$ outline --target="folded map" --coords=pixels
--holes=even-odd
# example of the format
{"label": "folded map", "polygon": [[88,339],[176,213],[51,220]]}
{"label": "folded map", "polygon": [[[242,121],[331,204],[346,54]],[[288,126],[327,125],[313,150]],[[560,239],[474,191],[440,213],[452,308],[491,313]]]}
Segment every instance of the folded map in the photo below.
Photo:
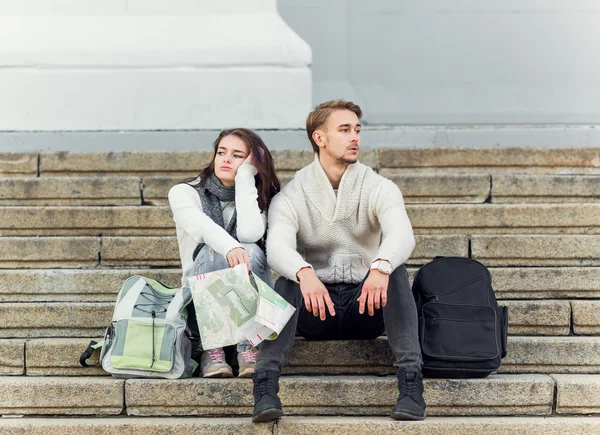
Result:
{"label": "folded map", "polygon": [[266,339],[272,340],[277,337],[296,309],[286,301],[257,276],[253,272],[249,275],[245,263],[235,267],[190,277],[189,282],[199,328],[203,349],[207,350],[235,344],[247,340],[254,346]]}

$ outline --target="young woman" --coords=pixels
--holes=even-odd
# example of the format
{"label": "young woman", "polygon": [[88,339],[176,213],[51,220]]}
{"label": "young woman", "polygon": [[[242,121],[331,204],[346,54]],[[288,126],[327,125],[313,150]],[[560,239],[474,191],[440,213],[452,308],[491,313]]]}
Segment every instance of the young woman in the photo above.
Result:
{"label": "young woman", "polygon": [[[272,278],[261,243],[266,235],[266,214],[270,201],[280,188],[271,154],[260,137],[248,129],[238,128],[221,132],[214,143],[214,159],[195,180],[178,184],[171,188],[168,195],[175,222],[183,273],[182,283],[186,286],[188,277],[246,263],[252,271],[272,287]],[[223,348],[204,351],[201,357],[202,377],[233,377],[231,366],[226,363]],[[247,342],[238,344],[239,377],[252,377],[257,351]],[[197,333],[195,310],[190,303],[188,325],[193,332]]]}

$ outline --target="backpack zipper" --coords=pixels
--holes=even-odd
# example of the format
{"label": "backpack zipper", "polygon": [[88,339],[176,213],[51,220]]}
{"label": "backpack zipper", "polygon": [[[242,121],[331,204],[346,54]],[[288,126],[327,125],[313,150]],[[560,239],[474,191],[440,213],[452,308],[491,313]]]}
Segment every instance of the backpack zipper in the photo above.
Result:
{"label": "backpack zipper", "polygon": [[153,309],[151,313],[152,315],[152,362],[150,368],[152,368],[155,362],[155,323],[156,313]]}
{"label": "backpack zipper", "polygon": [[437,301],[439,301],[439,297],[443,296],[447,296],[451,294],[455,293],[480,281],[484,279],[484,277],[483,276],[479,276],[479,277],[472,281],[462,285],[449,291],[448,292],[437,295],[431,296],[428,300],[428,301],[432,299],[433,297]]}

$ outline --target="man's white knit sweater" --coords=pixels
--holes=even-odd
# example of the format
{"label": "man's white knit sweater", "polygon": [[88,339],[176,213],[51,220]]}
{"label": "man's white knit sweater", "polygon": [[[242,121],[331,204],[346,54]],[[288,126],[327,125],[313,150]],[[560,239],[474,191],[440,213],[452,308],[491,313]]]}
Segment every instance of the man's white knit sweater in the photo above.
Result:
{"label": "man's white knit sweater", "polygon": [[411,224],[406,212],[401,192],[393,182],[377,174],[370,168],[358,162],[347,167],[340,181],[337,197],[316,155],[314,162],[297,172],[292,180],[271,202],[268,217],[267,257],[269,266],[286,278],[297,281],[296,273],[303,267],[311,266],[323,283],[358,283],[362,281],[369,269],[371,262],[379,258],[390,261],[394,269],[406,261],[414,248],[415,242]]}

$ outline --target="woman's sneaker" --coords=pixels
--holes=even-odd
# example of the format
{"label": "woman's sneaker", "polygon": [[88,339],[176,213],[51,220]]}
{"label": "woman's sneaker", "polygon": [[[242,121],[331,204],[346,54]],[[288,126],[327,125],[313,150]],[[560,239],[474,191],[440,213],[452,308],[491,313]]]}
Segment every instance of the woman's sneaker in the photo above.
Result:
{"label": "woman's sneaker", "polygon": [[202,375],[204,378],[221,377],[227,378],[233,376],[232,368],[225,361],[225,354],[222,348],[209,350],[204,351],[201,357],[201,365]]}
{"label": "woman's sneaker", "polygon": [[238,360],[239,372],[238,377],[243,378],[250,378],[254,373],[255,369],[255,365],[258,354],[258,349],[248,346],[245,351],[238,351],[237,360]]}

